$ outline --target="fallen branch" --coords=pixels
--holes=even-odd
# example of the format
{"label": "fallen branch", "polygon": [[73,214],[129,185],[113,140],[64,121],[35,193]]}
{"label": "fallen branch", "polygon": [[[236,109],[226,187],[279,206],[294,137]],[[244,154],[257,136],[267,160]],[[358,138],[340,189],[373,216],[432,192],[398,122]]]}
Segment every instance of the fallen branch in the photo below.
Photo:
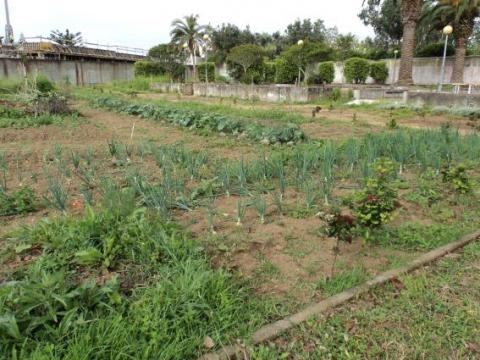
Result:
{"label": "fallen branch", "polygon": [[[314,304],[295,314],[273,323],[262,327],[253,334],[249,340],[249,344],[256,345],[274,339],[288,330],[304,322],[313,316],[321,314],[330,309],[338,306],[367,292],[377,286],[382,285],[392,280],[438,260],[442,257],[459,249],[480,238],[480,231],[464,236],[459,240],[443,246],[422,255],[403,267],[387,271],[360,285],[330,297],[318,303]],[[248,359],[245,348],[238,344],[224,347],[216,352],[207,354],[199,358],[199,360],[225,360],[233,358],[236,359]]]}

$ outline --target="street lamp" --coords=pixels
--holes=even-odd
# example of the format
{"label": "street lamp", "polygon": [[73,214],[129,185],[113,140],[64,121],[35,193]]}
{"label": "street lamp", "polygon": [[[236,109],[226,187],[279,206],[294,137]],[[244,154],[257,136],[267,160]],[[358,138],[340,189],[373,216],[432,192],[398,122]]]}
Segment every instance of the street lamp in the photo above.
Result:
{"label": "street lamp", "polygon": [[[301,51],[300,49],[299,55],[299,59],[298,68],[299,66],[298,76],[297,85],[300,86],[301,78],[301,74],[302,70],[301,65]],[[304,42],[304,40],[298,40],[297,45],[301,48],[303,48]]]}
{"label": "street lamp", "polygon": [[5,33],[5,40],[4,40],[6,45],[10,45],[12,44],[14,40],[13,33],[13,29],[11,25],[9,9],[8,0],[4,0],[6,18]]}
{"label": "street lamp", "polygon": [[205,47],[205,81],[207,85],[208,83],[208,46],[210,39],[209,35],[208,34],[204,34],[203,38]]}
{"label": "street lamp", "polygon": [[441,71],[440,81],[438,85],[438,92],[441,92],[443,87],[444,80],[445,74],[445,67],[447,51],[448,43],[448,39],[449,35],[453,33],[453,27],[449,25],[448,25],[443,28],[443,35],[445,35],[445,40],[443,56],[442,62]]}

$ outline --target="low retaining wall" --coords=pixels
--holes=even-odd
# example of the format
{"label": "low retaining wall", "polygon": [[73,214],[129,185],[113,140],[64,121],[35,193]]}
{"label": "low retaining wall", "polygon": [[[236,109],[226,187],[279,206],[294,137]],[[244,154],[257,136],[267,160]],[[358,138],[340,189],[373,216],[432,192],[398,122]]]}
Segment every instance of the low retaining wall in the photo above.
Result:
{"label": "low retaining wall", "polygon": [[437,106],[441,105],[452,106],[480,106],[480,94],[469,94],[439,93],[427,91],[400,89],[396,89],[386,86],[361,86],[355,85],[327,86],[299,87],[292,85],[241,85],[219,84],[201,84],[157,83],[152,85],[153,90],[166,93],[181,93],[185,95],[220,97],[233,97],[241,99],[255,99],[268,102],[305,102],[318,100],[327,97],[334,88],[340,89],[344,96],[349,92],[353,91],[354,100],[386,100],[406,102],[422,105]]}
{"label": "low retaining wall", "polygon": [[242,99],[256,99],[269,102],[280,102],[284,101],[293,102],[302,102],[311,101],[319,98],[323,93],[323,88],[319,87],[300,87],[289,85],[246,85],[240,84],[236,85],[224,84],[205,84],[197,83],[193,85],[193,91],[194,95],[199,96],[224,97],[236,97]]}
{"label": "low retaining wall", "polygon": [[471,106],[480,107],[480,94],[464,94],[442,93],[425,92],[421,92],[409,91],[408,94],[408,101],[415,104],[419,105],[440,106],[463,106],[461,107]]}

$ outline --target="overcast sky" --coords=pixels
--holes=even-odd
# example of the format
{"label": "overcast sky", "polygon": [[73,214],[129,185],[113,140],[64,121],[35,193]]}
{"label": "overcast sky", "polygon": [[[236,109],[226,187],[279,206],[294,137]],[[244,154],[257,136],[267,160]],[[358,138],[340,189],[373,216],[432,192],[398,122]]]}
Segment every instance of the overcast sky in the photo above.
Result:
{"label": "overcast sky", "polygon": [[[104,44],[129,46],[147,49],[156,44],[169,41],[170,24],[174,18],[190,14],[199,14],[201,23],[216,25],[229,22],[241,27],[249,25],[254,32],[272,32],[283,29],[297,18],[323,19],[327,27],[337,26],[340,32],[352,32],[360,38],[373,34],[371,30],[363,25],[357,16],[361,7],[362,0],[338,0],[334,1],[318,0],[239,0],[235,1],[223,0],[131,0],[8,0],[10,5],[10,15],[16,38],[22,33],[27,37],[42,35],[47,37],[51,30],[68,28],[74,31],[81,31],[85,40]],[[0,4],[2,15],[2,25],[5,19],[2,1]]]}

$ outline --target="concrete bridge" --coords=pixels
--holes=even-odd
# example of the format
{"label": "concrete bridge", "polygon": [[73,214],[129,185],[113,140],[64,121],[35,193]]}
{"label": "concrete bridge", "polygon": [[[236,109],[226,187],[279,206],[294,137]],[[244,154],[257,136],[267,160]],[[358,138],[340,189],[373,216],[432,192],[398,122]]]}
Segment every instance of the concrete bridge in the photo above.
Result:
{"label": "concrete bridge", "polygon": [[80,46],[62,46],[50,42],[43,41],[19,44],[15,46],[4,46],[0,48],[0,78],[22,78],[27,75],[43,74],[55,82],[68,82],[78,86],[105,83],[117,80],[130,80],[134,78],[134,62],[144,59],[143,55],[130,52],[121,52],[114,50]]}

